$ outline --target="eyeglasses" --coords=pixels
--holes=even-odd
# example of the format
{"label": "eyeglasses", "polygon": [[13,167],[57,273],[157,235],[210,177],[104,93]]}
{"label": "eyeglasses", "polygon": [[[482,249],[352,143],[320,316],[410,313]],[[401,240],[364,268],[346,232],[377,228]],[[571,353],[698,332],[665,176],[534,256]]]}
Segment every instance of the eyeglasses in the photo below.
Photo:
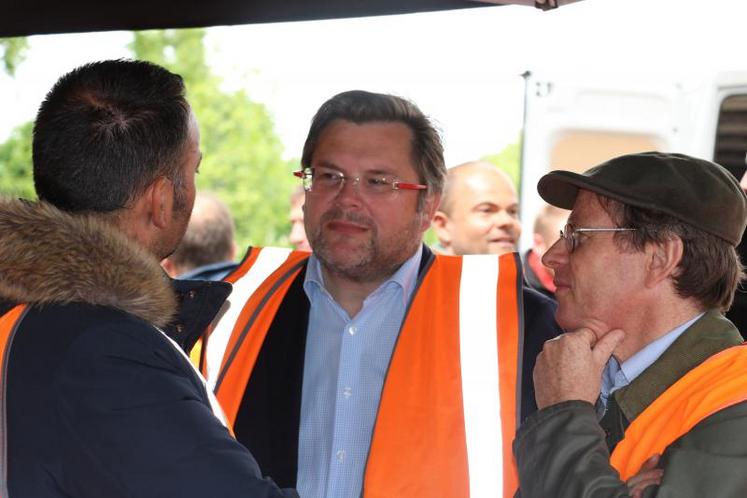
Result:
{"label": "eyeglasses", "polygon": [[619,227],[611,228],[577,228],[570,224],[566,224],[563,230],[560,231],[560,238],[564,240],[567,252],[572,253],[577,249],[580,243],[579,239],[579,235],[585,233],[621,232],[636,231],[636,228],[623,228]]}
{"label": "eyeglasses", "polygon": [[392,176],[374,173],[369,173],[356,177],[349,177],[338,171],[325,168],[306,168],[292,173],[297,177],[302,179],[305,191],[314,194],[336,194],[341,190],[345,182],[349,182],[353,185],[358,185],[359,193],[371,197],[381,197],[399,190],[426,190],[427,185],[401,182]]}

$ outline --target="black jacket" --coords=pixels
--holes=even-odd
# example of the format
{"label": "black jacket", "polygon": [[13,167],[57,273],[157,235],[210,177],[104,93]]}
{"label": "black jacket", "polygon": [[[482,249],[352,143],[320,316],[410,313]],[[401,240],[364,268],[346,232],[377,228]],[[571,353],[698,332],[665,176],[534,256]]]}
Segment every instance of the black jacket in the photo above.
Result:
{"label": "black jacket", "polygon": [[6,418],[9,498],[46,497],[267,497],[296,496],[295,492],[282,493],[273,482],[262,479],[257,463],[214,416],[204,385],[184,355],[156,326],[169,329],[179,343],[189,347],[204,324],[210,321],[230,290],[228,284],[180,282],[178,298],[154,258],[108,225],[80,216],[70,216],[42,204],[0,200],[0,313],[21,302],[30,305],[9,345],[3,400]]}

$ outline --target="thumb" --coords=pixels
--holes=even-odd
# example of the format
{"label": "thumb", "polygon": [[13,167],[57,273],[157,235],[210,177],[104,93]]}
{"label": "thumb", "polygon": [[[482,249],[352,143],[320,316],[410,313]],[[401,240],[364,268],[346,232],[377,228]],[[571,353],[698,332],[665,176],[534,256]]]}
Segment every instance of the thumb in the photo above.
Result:
{"label": "thumb", "polygon": [[598,340],[592,349],[592,354],[595,361],[598,365],[603,365],[608,361],[614,350],[625,338],[625,334],[623,330],[619,329],[614,329],[606,334]]}

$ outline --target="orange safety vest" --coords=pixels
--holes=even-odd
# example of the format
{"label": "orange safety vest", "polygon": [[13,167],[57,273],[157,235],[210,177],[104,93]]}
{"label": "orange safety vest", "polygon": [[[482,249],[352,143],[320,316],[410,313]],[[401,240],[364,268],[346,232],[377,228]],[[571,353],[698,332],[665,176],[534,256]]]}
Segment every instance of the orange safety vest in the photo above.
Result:
{"label": "orange safety vest", "polygon": [[8,359],[10,352],[10,348],[15,332],[23,317],[27,308],[27,305],[18,305],[0,317],[0,498],[8,496],[7,480],[8,476],[7,471],[7,436],[6,403],[7,377]]}
{"label": "orange safety vest", "polygon": [[681,378],[664,392],[632,422],[625,432],[624,437],[615,448],[611,456],[611,464],[619,473],[621,479],[625,481],[637,473],[644,462],[654,454],[660,454],[673,442],[688,432],[696,425],[707,417],[721,410],[747,400],[747,345],[733,346],[712,356]]}
{"label": "orange safety vest", "polygon": [[[363,493],[364,498],[390,498],[397,495],[418,498],[448,497],[453,498],[512,497],[518,488],[518,477],[511,449],[518,418],[517,392],[520,387],[520,358],[523,339],[520,296],[521,272],[518,255],[508,254],[498,258],[494,256],[436,256],[431,266],[425,270],[405,317],[385,380],[364,478]],[[250,294],[246,300],[232,301],[229,306],[230,320],[217,322],[206,345],[208,359],[215,334],[223,345],[220,366],[203,364],[203,372],[211,383],[231,425],[235,420],[255,362],[277,311],[288,289],[307,262],[309,254],[304,252],[278,253],[276,249],[254,250],[236,272],[228,278],[239,292]],[[275,262],[263,270],[267,277],[248,285],[253,291],[242,290],[243,278],[255,279],[252,270],[266,251],[273,251]]]}

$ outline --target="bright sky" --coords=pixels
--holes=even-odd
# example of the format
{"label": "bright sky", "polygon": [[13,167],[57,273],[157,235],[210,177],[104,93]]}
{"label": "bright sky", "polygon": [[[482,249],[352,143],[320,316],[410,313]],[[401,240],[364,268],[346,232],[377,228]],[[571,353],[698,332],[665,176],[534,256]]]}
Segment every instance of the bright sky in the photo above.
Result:
{"label": "bright sky", "polygon": [[[410,98],[439,123],[444,135],[448,166],[497,152],[517,138],[522,123],[523,81],[519,75],[525,71],[578,79],[601,74],[640,79],[677,79],[687,75],[703,75],[722,70],[747,70],[744,36],[747,3],[742,0],[584,0],[547,13],[521,5],[388,17],[209,28],[209,61],[230,88],[244,87],[252,98],[266,104],[273,116],[288,157],[299,156],[310,118],[322,102],[339,91],[357,88],[394,93]],[[92,34],[32,36],[31,49],[14,80],[0,74],[0,140],[4,139],[15,124],[31,119],[45,93],[59,75],[81,63],[100,59],[126,56],[130,33],[117,32]]]}

